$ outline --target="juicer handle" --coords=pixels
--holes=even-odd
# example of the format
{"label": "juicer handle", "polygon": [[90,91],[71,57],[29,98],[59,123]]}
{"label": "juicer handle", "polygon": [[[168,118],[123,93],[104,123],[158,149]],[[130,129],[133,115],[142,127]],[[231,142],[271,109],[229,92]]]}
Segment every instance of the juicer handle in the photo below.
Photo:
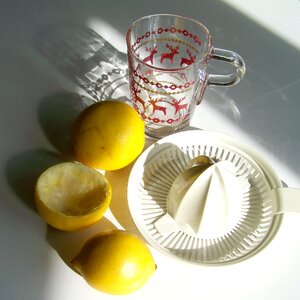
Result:
{"label": "juicer handle", "polygon": [[226,50],[218,48],[213,48],[211,54],[210,59],[223,61],[232,65],[236,68],[235,72],[228,74],[221,75],[219,74],[209,74],[208,77],[207,85],[210,86],[221,86],[225,87],[228,86],[232,86],[238,83],[243,77],[246,71],[246,67],[244,61],[241,56],[234,52],[229,50]]}
{"label": "juicer handle", "polygon": [[278,201],[279,205],[278,210],[275,214],[290,213],[300,213],[300,189],[298,188],[287,188],[277,187],[272,190],[273,195]]}

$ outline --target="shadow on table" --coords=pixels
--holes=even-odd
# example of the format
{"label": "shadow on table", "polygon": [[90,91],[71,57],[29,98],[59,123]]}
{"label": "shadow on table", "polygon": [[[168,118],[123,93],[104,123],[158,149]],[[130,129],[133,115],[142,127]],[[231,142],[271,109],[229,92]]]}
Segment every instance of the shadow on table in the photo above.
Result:
{"label": "shadow on table", "polygon": [[109,230],[117,229],[107,218],[103,217],[100,221],[93,225],[85,229],[80,230],[75,232],[67,232],[56,229],[48,225],[46,236],[46,240],[50,245],[58,254],[61,258],[69,267],[73,269],[72,264],[71,266],[71,261],[80,250],[87,240],[98,233],[103,232]]}
{"label": "shadow on table", "polygon": [[46,136],[50,142],[61,154],[65,160],[73,160],[71,137],[71,132],[74,121],[81,111],[85,109],[88,106],[94,103],[93,99],[74,93],[69,93],[65,92],[51,95],[42,100],[38,108],[38,120]]}
{"label": "shadow on table", "polygon": [[58,163],[62,162],[62,158],[59,153],[48,151],[44,149],[35,149],[20,153],[11,157],[6,165],[5,172],[6,178],[13,191],[18,195],[18,199],[24,202],[27,207],[35,211],[34,196],[34,191],[36,182],[40,174],[45,170],[51,166]]}
{"label": "shadow on table", "polygon": [[90,28],[80,25],[64,23],[50,26],[40,31],[35,40],[35,46],[39,53],[64,74],[68,78],[77,84],[93,98],[97,101],[101,101],[105,99],[117,99],[127,102],[129,93],[128,89],[127,70],[127,56],[115,48],[102,37]]}
{"label": "shadow on table", "polygon": [[59,93],[47,97],[41,101],[38,111],[38,119],[45,134],[49,141],[55,149],[53,152],[42,148],[30,150],[17,154],[10,158],[6,165],[5,171],[7,180],[9,184],[21,200],[30,208],[35,210],[34,199],[34,190],[37,179],[41,173],[51,166],[64,161],[73,161],[71,145],[71,128],[75,118],[84,108],[94,102],[92,99],[73,93]]}
{"label": "shadow on table", "polygon": [[111,201],[110,205],[110,209],[112,213],[116,219],[125,230],[139,234],[139,232],[134,223],[131,216],[128,204],[127,195],[127,186],[129,178],[130,173],[133,166],[134,162],[128,166],[119,170],[111,171],[105,171],[105,175],[111,184],[113,192]]}

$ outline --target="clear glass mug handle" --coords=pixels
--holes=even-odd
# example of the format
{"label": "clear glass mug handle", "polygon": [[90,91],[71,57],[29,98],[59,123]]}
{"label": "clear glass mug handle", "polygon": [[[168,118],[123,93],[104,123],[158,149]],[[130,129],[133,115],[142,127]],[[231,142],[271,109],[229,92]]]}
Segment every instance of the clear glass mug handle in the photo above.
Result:
{"label": "clear glass mug handle", "polygon": [[234,52],[233,51],[216,48],[213,48],[212,51],[210,59],[219,60],[223,61],[232,65],[236,68],[234,73],[224,75],[210,74],[208,75],[207,84],[209,86],[221,86],[225,87],[232,86],[238,83],[243,77],[246,71],[246,67],[244,62],[241,56]]}

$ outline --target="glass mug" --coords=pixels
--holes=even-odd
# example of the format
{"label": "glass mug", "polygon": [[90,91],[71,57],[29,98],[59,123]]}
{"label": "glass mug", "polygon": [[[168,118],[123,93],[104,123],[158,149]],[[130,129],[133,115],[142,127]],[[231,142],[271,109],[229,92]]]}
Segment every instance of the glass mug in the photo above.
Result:
{"label": "glass mug", "polygon": [[[205,26],[197,21],[186,17],[167,14],[157,14],[143,17],[134,22],[127,32],[126,39],[128,53],[130,96],[133,106],[145,122],[147,135],[157,139],[178,131],[183,130],[189,125],[195,107],[201,102],[206,86],[231,86],[239,82],[245,72],[245,65],[243,59],[234,52],[213,47],[211,34]],[[221,60],[234,66],[235,70],[232,74],[220,75],[212,75],[207,73],[208,62],[212,59]]]}

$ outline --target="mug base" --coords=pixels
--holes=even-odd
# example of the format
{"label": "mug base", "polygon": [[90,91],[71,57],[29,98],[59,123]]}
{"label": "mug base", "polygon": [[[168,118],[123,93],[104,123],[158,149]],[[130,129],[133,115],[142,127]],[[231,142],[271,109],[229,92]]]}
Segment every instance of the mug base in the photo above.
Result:
{"label": "mug base", "polygon": [[189,123],[184,123],[179,126],[175,127],[160,127],[155,129],[147,127],[146,125],[145,129],[145,133],[147,138],[153,140],[158,140],[172,134],[190,129],[190,127]]}

